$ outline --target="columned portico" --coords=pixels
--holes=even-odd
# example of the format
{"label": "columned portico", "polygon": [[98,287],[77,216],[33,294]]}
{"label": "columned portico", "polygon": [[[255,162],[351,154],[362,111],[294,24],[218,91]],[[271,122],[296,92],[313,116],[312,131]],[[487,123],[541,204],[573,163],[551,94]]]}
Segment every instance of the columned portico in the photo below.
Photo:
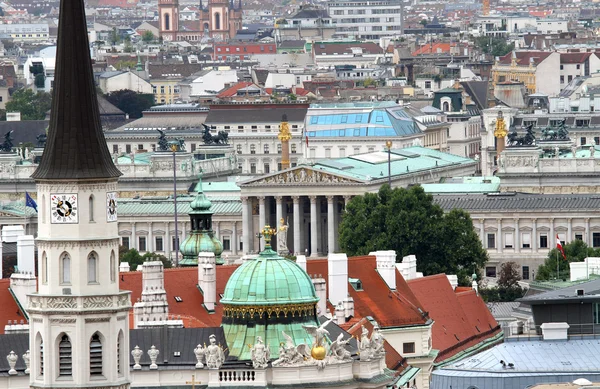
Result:
{"label": "columned portico", "polygon": [[293,252],[299,253],[301,249],[301,235],[302,237],[300,223],[301,219],[300,210],[300,196],[292,196],[293,206]]}
{"label": "columned portico", "polygon": [[319,221],[317,213],[317,196],[309,196],[310,202],[310,222],[311,220],[310,229],[310,257],[318,257],[318,225]]}
{"label": "columned portico", "polygon": [[[265,196],[260,196],[258,197],[259,205],[259,229],[262,229],[266,224],[266,217],[265,200]],[[264,248],[264,245],[260,239],[259,240],[259,245],[260,245],[259,249],[261,252]]]}
{"label": "columned portico", "polygon": [[328,239],[328,245],[327,249],[329,253],[333,253],[335,250],[335,244],[336,240],[335,231],[335,221],[334,206],[335,196],[327,196],[327,221],[328,231],[327,235]]}

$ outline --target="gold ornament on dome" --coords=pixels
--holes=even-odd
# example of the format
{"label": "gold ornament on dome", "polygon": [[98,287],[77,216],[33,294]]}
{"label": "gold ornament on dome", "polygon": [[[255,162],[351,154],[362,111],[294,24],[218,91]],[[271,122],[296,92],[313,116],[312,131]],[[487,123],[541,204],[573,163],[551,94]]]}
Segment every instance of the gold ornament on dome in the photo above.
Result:
{"label": "gold ornament on dome", "polygon": [[312,347],[311,351],[311,355],[313,359],[318,360],[324,360],[326,356],[326,349],[323,345],[320,345]]}
{"label": "gold ornament on dome", "polygon": [[269,320],[273,315],[277,318],[282,317],[287,318],[289,314],[292,317],[304,317],[312,315],[316,307],[316,303],[305,303],[303,304],[269,305],[261,306],[240,306],[238,305],[234,306],[224,305],[224,314],[226,317],[237,318],[252,318],[257,315],[261,320],[265,314]]}
{"label": "gold ornament on dome", "polygon": [[270,247],[270,241],[271,243],[272,236],[277,234],[277,229],[273,228],[271,228],[268,224],[263,227],[263,228],[260,233],[264,237],[265,241],[265,245],[269,245]]}

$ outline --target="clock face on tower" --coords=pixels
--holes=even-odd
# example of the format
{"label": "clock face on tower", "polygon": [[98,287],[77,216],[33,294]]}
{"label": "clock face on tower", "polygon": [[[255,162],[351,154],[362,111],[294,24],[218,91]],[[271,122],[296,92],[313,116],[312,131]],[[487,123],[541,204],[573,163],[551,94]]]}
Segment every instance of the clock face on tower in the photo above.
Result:
{"label": "clock face on tower", "polygon": [[51,194],[51,223],[78,223],[78,207],[77,194]]}
{"label": "clock face on tower", "polygon": [[117,193],[115,192],[108,192],[107,195],[107,203],[106,207],[107,211],[107,222],[113,222],[117,221]]}

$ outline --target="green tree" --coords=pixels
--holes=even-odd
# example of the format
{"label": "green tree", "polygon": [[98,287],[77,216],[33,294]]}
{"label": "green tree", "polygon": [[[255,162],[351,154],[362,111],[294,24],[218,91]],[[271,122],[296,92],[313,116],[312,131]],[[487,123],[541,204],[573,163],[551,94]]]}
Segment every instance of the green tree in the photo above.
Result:
{"label": "green tree", "polygon": [[152,32],[148,30],[149,31],[145,31],[142,36],[142,40],[146,43],[148,43],[153,42],[156,38]]}
{"label": "green tree", "polygon": [[137,267],[142,264],[146,261],[153,260],[159,260],[163,262],[164,268],[172,268],[172,262],[163,255],[154,253],[146,253],[142,256],[135,248],[129,249],[123,246],[119,246],[119,261],[129,263],[131,272],[137,270]]}
{"label": "green tree", "polygon": [[516,262],[504,262],[501,266],[498,276],[497,286],[490,288],[480,288],[480,293],[485,302],[509,302],[517,299],[523,297],[525,290],[520,286],[518,282],[521,278],[519,272],[519,268]]}
{"label": "green tree", "polygon": [[148,109],[154,105],[154,94],[147,94],[137,93],[131,90],[125,89],[109,93],[106,97],[108,101],[129,115],[129,117],[133,119],[142,117],[142,112]]}
{"label": "green tree", "polygon": [[112,46],[116,45],[120,40],[116,27],[115,26],[112,30],[109,39]]}
{"label": "green tree", "polygon": [[[557,248],[553,248],[549,253],[543,265],[539,266],[536,276],[536,280],[542,281],[554,279],[570,279],[570,262],[582,262],[587,257],[594,257],[600,255],[600,249],[595,249],[587,246],[587,244],[581,240],[577,239],[563,246],[566,258],[566,261]],[[559,272],[557,277],[557,260],[558,261]]]}
{"label": "green tree", "polygon": [[502,263],[499,273],[497,283],[500,287],[509,288],[519,284],[518,283],[521,279],[519,272],[518,263],[511,261]]}
{"label": "green tree", "polygon": [[505,38],[499,37],[481,36],[474,39],[475,45],[481,49],[485,54],[489,54],[493,56],[503,56],[511,52],[515,48],[514,43],[508,43]]}
{"label": "green tree", "polygon": [[428,24],[428,20],[426,19],[422,19],[419,23],[424,27]]}
{"label": "green tree", "polygon": [[395,250],[399,261],[406,255],[415,254],[418,259],[418,270],[427,275],[440,273],[457,274],[460,284],[468,286],[472,273],[478,273],[487,260],[487,255],[473,227],[472,221],[468,213],[462,210],[454,210],[445,214],[439,205],[433,203],[433,197],[425,193],[421,186],[390,189],[389,185],[383,185],[377,193],[368,193],[362,196],[356,196],[347,205],[339,229],[341,248],[350,255],[364,255],[376,250]]}
{"label": "green tree", "polygon": [[19,89],[12,94],[10,101],[6,103],[6,112],[21,112],[21,120],[44,120],[47,112],[51,107],[51,94],[47,92],[39,91],[35,93],[30,89]]}

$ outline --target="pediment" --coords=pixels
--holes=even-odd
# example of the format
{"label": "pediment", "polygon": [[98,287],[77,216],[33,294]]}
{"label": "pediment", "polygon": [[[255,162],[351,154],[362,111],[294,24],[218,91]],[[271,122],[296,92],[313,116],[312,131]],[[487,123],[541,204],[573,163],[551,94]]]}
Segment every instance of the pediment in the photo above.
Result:
{"label": "pediment", "polygon": [[323,185],[352,184],[363,183],[363,181],[345,176],[319,170],[304,166],[293,168],[267,175],[255,178],[241,183],[242,186],[269,185],[307,185],[314,184]]}

